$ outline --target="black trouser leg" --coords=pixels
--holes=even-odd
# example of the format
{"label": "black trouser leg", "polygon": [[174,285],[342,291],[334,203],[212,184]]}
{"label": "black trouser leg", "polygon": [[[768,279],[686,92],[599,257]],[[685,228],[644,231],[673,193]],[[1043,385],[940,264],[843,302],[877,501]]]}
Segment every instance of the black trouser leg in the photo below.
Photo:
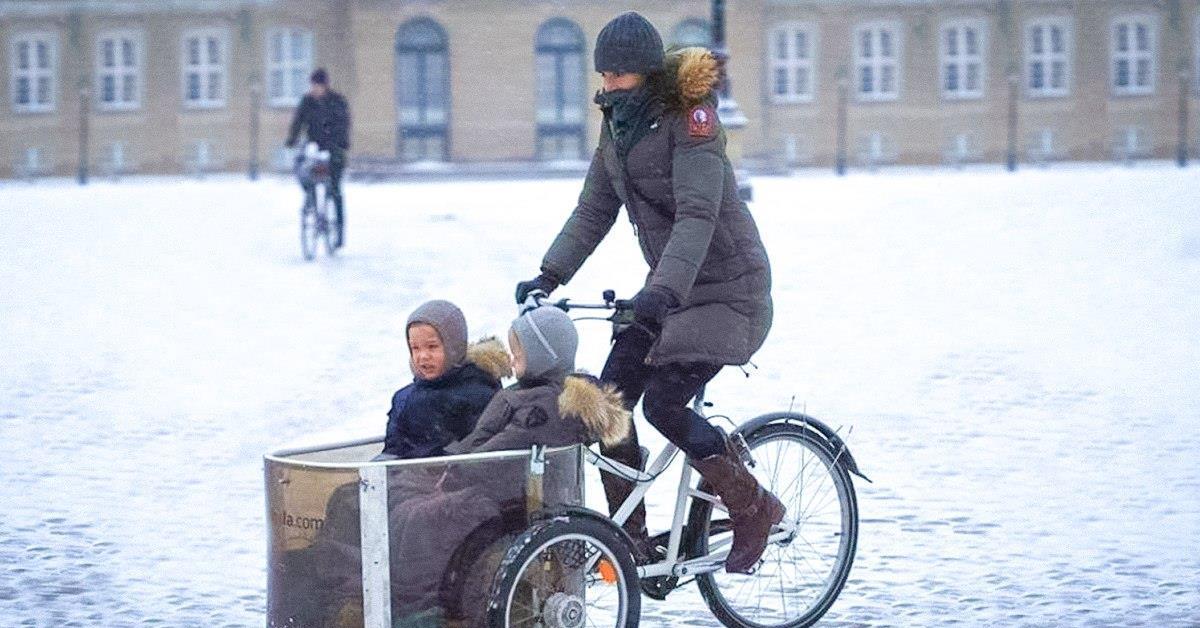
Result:
{"label": "black trouser leg", "polygon": [[[651,369],[644,361],[654,339],[641,328],[628,328],[617,337],[600,377],[603,382],[615,385],[623,398],[624,407],[631,411],[641,397]],[[623,441],[611,447],[601,444],[601,454],[634,468],[643,468],[641,452],[635,429],[631,424],[630,436]],[[611,473],[602,473],[601,477],[609,508],[610,515],[615,513],[633,491],[635,484]],[[622,527],[636,540],[645,538],[647,534],[645,504],[640,502]]]}
{"label": "black trouser leg", "polygon": [[687,404],[721,369],[722,365],[702,363],[670,364],[655,369],[646,385],[643,407],[644,413],[651,424],[692,459],[701,459],[725,452],[725,437],[719,430],[690,408]]}
{"label": "black trouser leg", "polygon": [[330,168],[330,192],[333,199],[337,222],[337,240],[339,248],[344,245],[345,217],[341,181],[345,165],[345,156],[339,150],[331,153]]}

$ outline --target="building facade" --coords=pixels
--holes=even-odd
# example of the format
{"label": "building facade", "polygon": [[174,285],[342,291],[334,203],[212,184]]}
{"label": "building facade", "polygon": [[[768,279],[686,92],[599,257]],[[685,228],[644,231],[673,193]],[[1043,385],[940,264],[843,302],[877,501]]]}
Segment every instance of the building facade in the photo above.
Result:
{"label": "building facade", "polygon": [[[76,174],[83,163],[91,175],[284,169],[291,160],[281,141],[311,69],[324,66],[352,106],[352,169],[446,162],[455,166],[577,167],[594,149],[600,120],[591,98],[600,83],[591,68],[591,48],[602,25],[621,10],[638,9],[658,26],[668,44],[703,45],[710,41],[708,0],[607,1],[582,0],[0,0],[0,177]],[[1200,152],[1200,0],[729,0],[726,4],[733,95],[750,122],[733,136],[747,165],[779,169],[806,166],[872,167],[883,164],[1173,158]]]}

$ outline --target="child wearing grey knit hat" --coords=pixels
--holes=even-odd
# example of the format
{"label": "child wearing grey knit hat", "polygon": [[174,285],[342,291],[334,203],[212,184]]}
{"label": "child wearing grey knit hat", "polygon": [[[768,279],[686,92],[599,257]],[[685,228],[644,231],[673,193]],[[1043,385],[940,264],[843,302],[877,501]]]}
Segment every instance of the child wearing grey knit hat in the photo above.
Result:
{"label": "child wearing grey knit hat", "polygon": [[525,312],[513,322],[509,336],[510,348],[513,354],[513,369],[519,381],[542,381],[558,383],[574,370],[578,339],[574,324],[566,313],[556,307],[544,306]]}

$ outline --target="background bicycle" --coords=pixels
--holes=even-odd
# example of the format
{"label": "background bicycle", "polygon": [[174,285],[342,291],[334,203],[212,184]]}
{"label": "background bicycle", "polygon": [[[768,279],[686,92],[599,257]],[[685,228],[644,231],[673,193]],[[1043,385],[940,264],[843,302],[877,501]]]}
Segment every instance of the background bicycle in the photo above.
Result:
{"label": "background bicycle", "polygon": [[301,209],[300,237],[302,254],[305,260],[311,260],[315,258],[318,238],[322,241],[327,255],[332,256],[341,245],[338,221],[334,207],[334,200],[330,192],[331,173],[330,166],[330,152],[318,150],[316,143],[309,142],[302,153],[297,156],[295,171],[304,191],[304,202]]}

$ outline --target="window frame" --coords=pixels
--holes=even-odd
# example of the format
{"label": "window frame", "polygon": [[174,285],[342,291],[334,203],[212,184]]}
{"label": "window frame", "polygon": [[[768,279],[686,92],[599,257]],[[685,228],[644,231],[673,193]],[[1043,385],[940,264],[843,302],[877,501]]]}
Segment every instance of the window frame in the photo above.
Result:
{"label": "window frame", "polygon": [[[572,141],[576,144],[573,160],[583,160],[586,156],[586,135],[585,126],[588,118],[586,102],[587,80],[587,43],[583,30],[577,22],[563,17],[555,17],[542,22],[534,33],[533,47],[534,55],[534,87],[535,151],[538,161],[572,159],[561,155],[548,155],[545,147],[547,142],[554,142],[561,147]],[[569,29],[575,43],[568,45],[552,45],[543,40],[553,28]],[[554,107],[550,109],[543,107],[547,79],[553,81]],[[577,80],[578,93],[573,95],[567,94],[568,72],[574,72]],[[553,59],[554,70],[547,73],[543,71],[543,61]],[[548,111],[554,111],[553,119],[547,119],[543,114]],[[569,119],[568,113],[574,114],[579,119]]]}
{"label": "window frame", "polygon": [[[275,108],[291,108],[296,106],[306,91],[309,77],[316,66],[316,37],[312,29],[299,26],[277,25],[266,29],[264,36],[264,82],[263,89],[267,106]],[[307,58],[299,61],[291,58],[290,54],[292,38],[298,34],[303,37],[307,47]],[[277,62],[272,61],[272,50],[273,38],[277,35],[282,35],[284,48],[281,60]],[[271,74],[276,71],[282,72],[282,93],[278,96],[272,95]],[[299,69],[303,75],[299,93],[289,92],[289,87],[296,88],[289,79],[293,72]]]}
{"label": "window frame", "polygon": [[[9,37],[9,106],[14,114],[37,114],[52,113],[57,110],[58,98],[60,61],[58,36],[53,31],[17,31]],[[23,70],[18,68],[18,48],[21,43],[28,43],[30,47],[30,68]],[[46,43],[50,67],[43,69],[36,67],[36,49],[38,43]],[[30,101],[24,104],[18,103],[18,84],[21,77],[28,79]],[[49,85],[47,103],[37,102],[37,85],[40,78],[47,78]]]}
{"label": "window frame", "polygon": [[[112,29],[99,32],[95,38],[94,78],[93,83],[95,105],[99,111],[133,111],[141,109],[144,96],[144,69],[145,50],[144,37],[140,31],[135,29]],[[131,74],[120,63],[121,50],[118,45],[127,40],[134,44],[136,63]],[[109,70],[103,66],[103,47],[106,40],[114,40],[114,66]],[[111,102],[103,101],[103,82],[105,77],[111,75],[114,79],[114,96],[118,99]],[[125,101],[120,98],[124,91],[124,79],[133,74],[135,85],[134,101]]]}
{"label": "window frame", "polygon": [[[775,24],[768,29],[766,50],[767,56],[767,76],[766,80],[770,101],[774,104],[805,104],[814,102],[817,89],[817,72],[819,48],[819,33],[817,24],[809,21],[783,21]],[[796,83],[795,76],[800,69],[808,70],[808,87],[805,93],[798,93],[794,88]],[[802,59],[796,56],[795,44],[797,36],[802,32],[806,35],[808,58]],[[775,46],[778,34],[782,32],[786,36],[788,57],[782,60],[777,57]],[[777,93],[776,75],[780,69],[785,69],[789,80],[787,94]]]}
{"label": "window frame", "polygon": [[[982,18],[961,18],[943,21],[939,26],[938,35],[939,92],[944,100],[979,100],[985,98],[987,83],[987,68],[988,22]],[[969,28],[975,30],[977,39],[977,52],[974,56],[966,52],[964,32]],[[978,86],[974,89],[967,89],[966,84],[966,68],[973,63],[978,65]],[[951,28],[957,30],[958,46],[958,54],[950,56],[946,35]],[[959,85],[957,89],[951,90],[947,87],[948,69],[949,65],[955,65],[957,69]]]}
{"label": "window frame", "polygon": [[[1074,41],[1074,24],[1070,17],[1061,15],[1044,15],[1027,20],[1022,30],[1023,48],[1022,78],[1024,95],[1031,98],[1062,98],[1071,96],[1074,74],[1073,51]],[[1040,27],[1058,27],[1062,30],[1063,50],[1060,54],[1052,51],[1033,53],[1033,28]],[[1049,70],[1055,61],[1061,61],[1063,65],[1063,84],[1061,88],[1054,88],[1048,79],[1051,74]],[[1032,74],[1030,67],[1036,62],[1041,62],[1043,66],[1044,87],[1036,88],[1031,86]]]}
{"label": "window frame", "polygon": [[[1117,97],[1132,96],[1153,96],[1157,90],[1159,27],[1158,21],[1154,15],[1147,13],[1123,13],[1114,16],[1111,20],[1109,26],[1109,85],[1112,95]],[[1130,36],[1130,50],[1123,52],[1117,50],[1117,29],[1122,24],[1131,26]],[[1118,78],[1117,63],[1123,57],[1129,64],[1128,73],[1130,84],[1126,86],[1120,86],[1116,83]],[[1149,51],[1136,51],[1136,27],[1146,25]],[[1149,61],[1148,85],[1137,85],[1137,64],[1144,59]]]}
{"label": "window frame", "polygon": [[[228,29],[223,27],[196,27],[185,29],[180,35],[180,62],[181,100],[184,108],[196,110],[227,108],[230,95],[229,65],[231,43]],[[202,45],[210,38],[216,39],[220,48],[221,58],[217,64],[204,63],[194,66],[188,63],[188,40],[199,37]],[[201,85],[200,90],[201,98],[191,100],[188,96],[188,76],[191,69],[199,72]],[[207,96],[210,87],[211,76],[214,70],[220,71],[221,87],[219,98],[211,98]],[[206,51],[202,49],[201,54],[202,60]]]}
{"label": "window frame", "polygon": [[[853,70],[852,82],[856,101],[863,103],[882,102],[899,102],[903,84],[904,31],[902,22],[894,20],[864,22],[856,24],[852,32]],[[872,53],[878,48],[882,37],[877,34],[885,30],[891,31],[893,53],[887,62],[879,61],[880,55],[872,54],[870,61],[865,61],[860,44],[864,32],[871,32]],[[881,92],[878,88],[883,69],[890,65],[893,69],[893,91]],[[872,92],[863,92],[862,70],[865,66],[872,68]]]}

